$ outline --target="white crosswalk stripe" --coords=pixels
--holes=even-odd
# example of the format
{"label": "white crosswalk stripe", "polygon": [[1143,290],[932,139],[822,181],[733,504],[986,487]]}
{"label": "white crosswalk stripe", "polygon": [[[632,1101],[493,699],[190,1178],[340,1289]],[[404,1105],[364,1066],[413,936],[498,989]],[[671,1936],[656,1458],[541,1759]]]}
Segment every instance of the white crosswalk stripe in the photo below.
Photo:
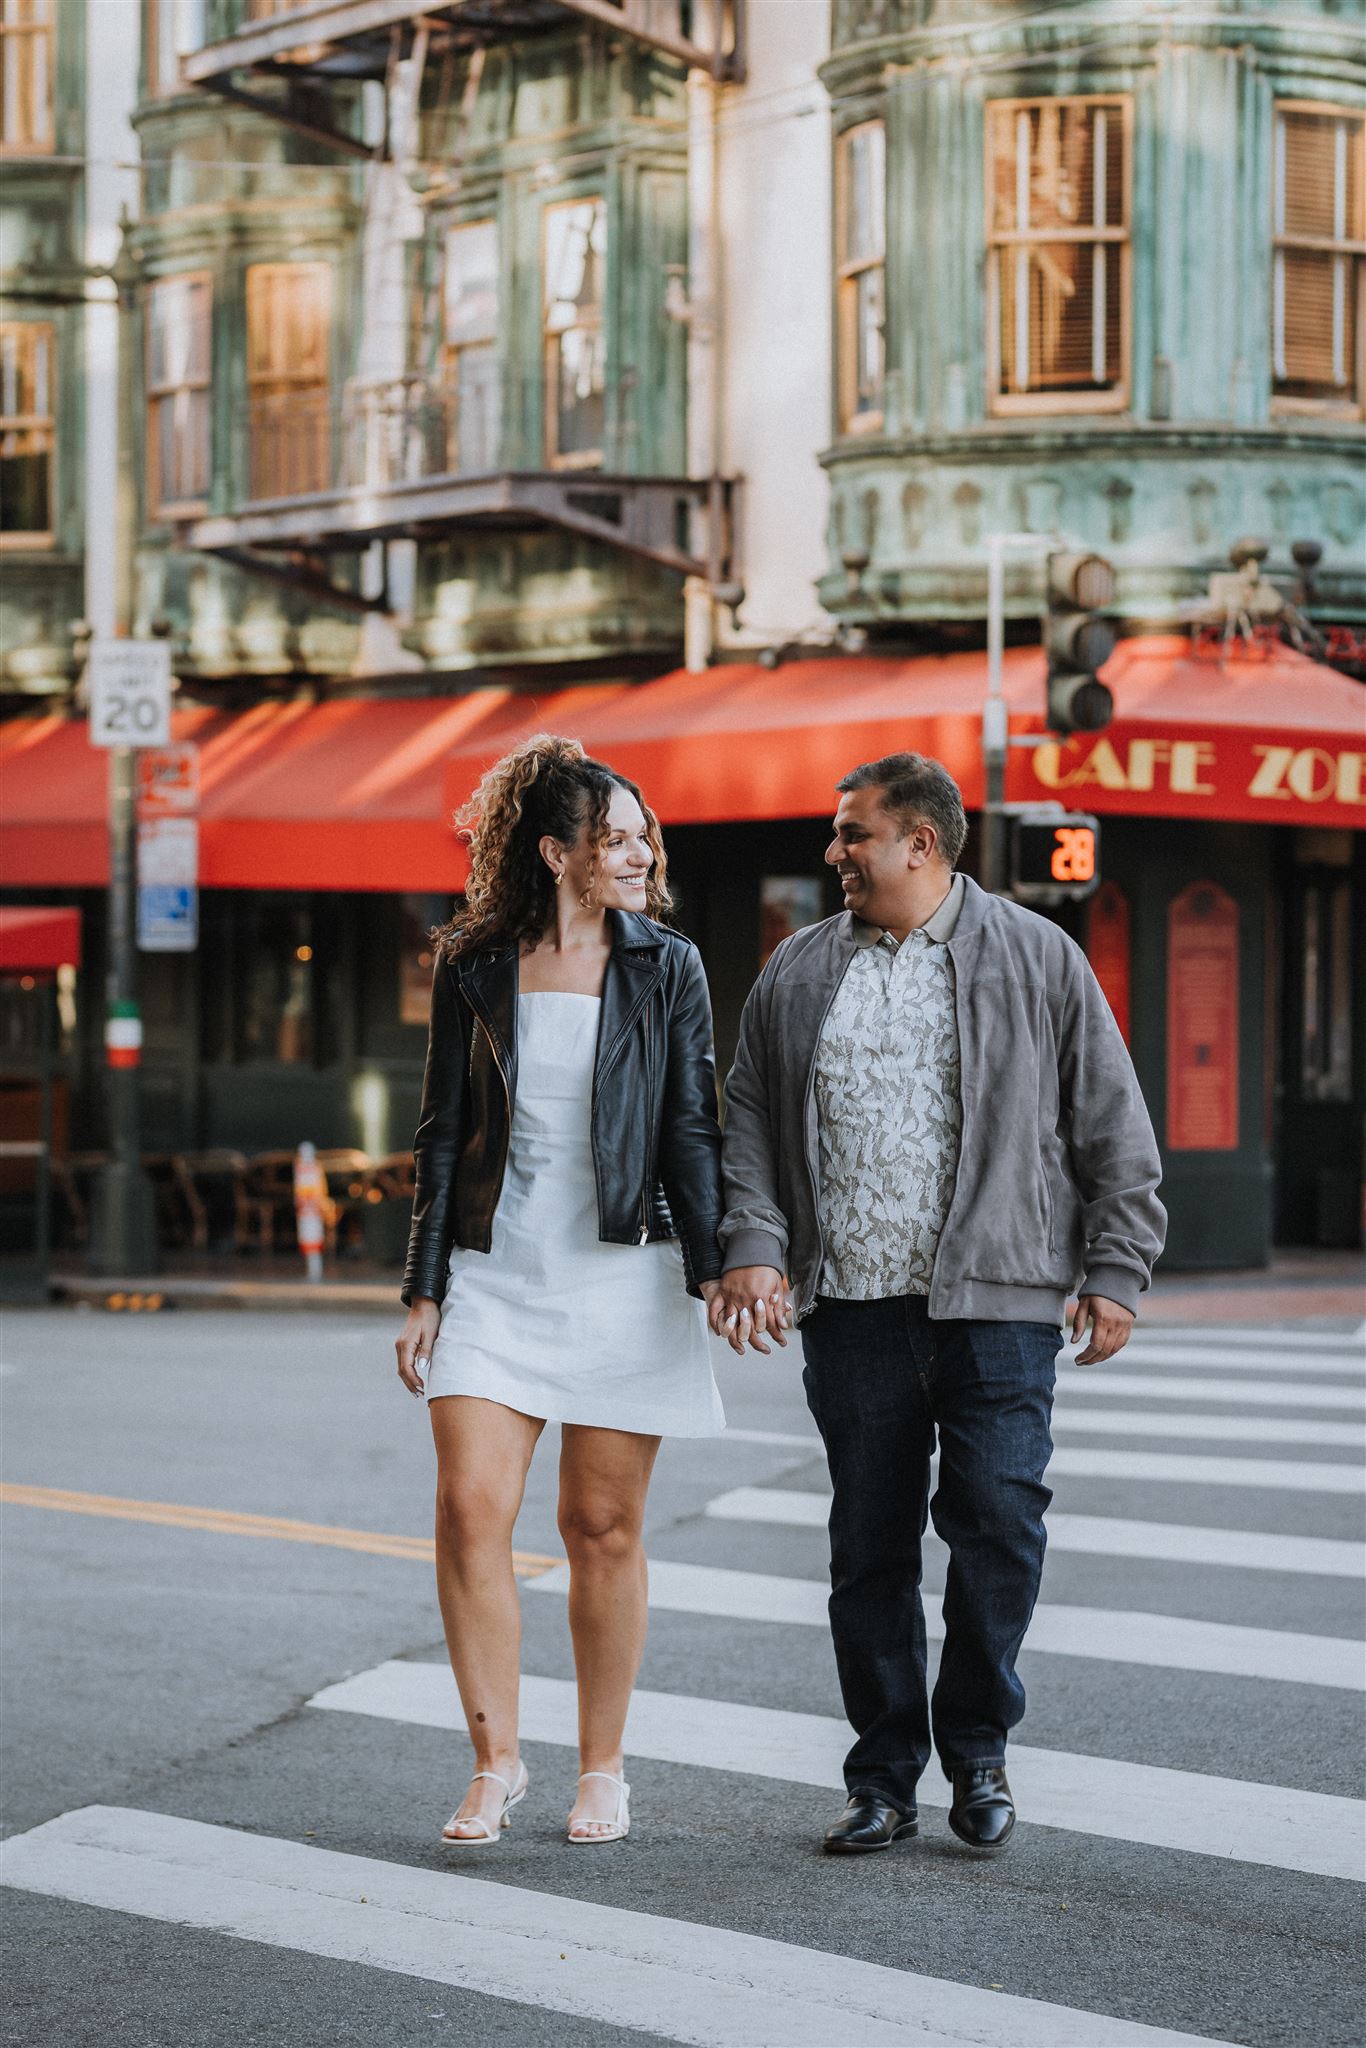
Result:
{"label": "white crosswalk stripe", "polygon": [[1193,1340],[1188,1333],[1166,1342],[1156,1341],[1152,1333],[1136,1334],[1123,1349],[1122,1360],[1202,1367],[1256,1373],[1289,1373],[1298,1376],[1362,1378],[1366,1373],[1366,1352],[1360,1347],[1311,1347],[1301,1340],[1275,1345],[1255,1345],[1245,1341],[1232,1343],[1202,1338]]}
{"label": "white crosswalk stripe", "polygon": [[1260,1351],[1279,1351],[1291,1354],[1328,1353],[1366,1363],[1366,1323],[1353,1331],[1310,1330],[1302,1326],[1180,1325],[1164,1325],[1140,1322],[1130,1344],[1158,1348],[1194,1349],[1209,1343],[1252,1355]]}
{"label": "white crosswalk stripe", "polygon": [[1112,1409],[1105,1405],[1088,1409],[1068,1403],[1054,1410],[1052,1428],[1053,1437],[1086,1434],[1164,1437],[1179,1441],[1229,1442],[1308,1445],[1366,1451],[1366,1427],[1359,1423],[1290,1417],[1181,1413],[1166,1414],[1155,1410]]}
{"label": "white crosswalk stripe", "polygon": [[[1352,1541],[1078,1514],[1050,1509],[1047,1519],[1049,1549],[1086,1554],[1360,1579],[1366,1575],[1366,1546]],[[713,1518],[825,1529],[829,1513],[829,1495],[808,1489],[739,1487],[708,1501],[704,1513]]]}
{"label": "white crosswalk stripe", "polygon": [[1119,1480],[1148,1480],[1178,1485],[1229,1486],[1249,1489],[1359,1496],[1366,1492],[1366,1473],[1360,1464],[1352,1464],[1120,1451],[1065,1446],[1055,1449],[1049,1465],[1049,1477],[1066,1476],[1095,1477]]}
{"label": "white crosswalk stripe", "polygon": [[423,1870],[138,1810],[91,1806],[5,1842],[0,1867],[10,1886],[168,1923],[375,1968],[707,2048],[831,2048],[832,2042],[899,2048],[1229,2048],[1226,2043],[885,1967],[726,1929],[612,1907],[450,1872]]}
{"label": "white crosswalk stripe", "polygon": [[[1366,1805],[1351,1799],[1092,1756],[1011,1744],[1011,1786],[1033,1823],[1109,1839],[1356,1881],[1366,1881],[1359,1849]],[[835,1718],[641,1689],[634,1693],[625,1735],[628,1756],[837,1789],[843,1788],[842,1761],[851,1739],[845,1722]],[[456,1730],[465,1726],[454,1682],[446,1665],[388,1662],[323,1690],[308,1703],[315,1708],[368,1715],[384,1720]],[[523,1675],[520,1718],[523,1739],[573,1747],[577,1744],[577,1691],[573,1681]],[[919,1786],[926,1805],[948,1805],[947,1782],[928,1771]]]}
{"label": "white crosswalk stripe", "polygon": [[1058,1398],[1065,1400],[1086,1397],[1106,1398],[1143,1396],[1181,1403],[1228,1403],[1240,1406],[1288,1406],[1306,1409],[1329,1409],[1366,1415],[1366,1389],[1323,1387],[1285,1381],[1247,1386],[1231,1380],[1165,1376],[1101,1369],[1061,1373],[1058,1380]]}
{"label": "white crosswalk stripe", "polygon": [[1054,1449],[1048,1468],[1048,1477],[1070,1476],[1157,1481],[1179,1485],[1228,1486],[1259,1490],[1303,1492],[1331,1495],[1359,1495],[1366,1491],[1366,1468],[1359,1464],[1195,1455],[1174,1452],[1119,1451],[1063,1445]]}
{"label": "white crosswalk stripe", "polygon": [[[1169,1416],[1152,1409],[1115,1410],[1106,1406],[1090,1410],[1078,1404],[1067,1403],[1053,1411],[1052,1434],[1101,1434],[1169,1437],[1186,1440],[1298,1444],[1366,1451],[1366,1426],[1360,1423],[1290,1417],[1207,1415],[1182,1411]],[[728,1428],[721,1441],[761,1443],[810,1451],[812,1456],[824,1455],[820,1439],[814,1432],[781,1432]]]}
{"label": "white crosswalk stripe", "polygon": [[[1310,1684],[1352,1691],[1366,1691],[1366,1651],[1359,1641],[1206,1622],[1139,1611],[1112,1611],[1088,1606],[1040,1604],[1035,1608],[1025,1646],[1031,1652]],[[756,1621],[828,1627],[828,1583],[652,1559],[649,1572],[650,1608]],[[527,1582],[527,1591],[566,1594],[570,1585],[567,1565]],[[926,1634],[934,1641],[943,1639],[944,1623],[934,1601],[926,1599]]]}
{"label": "white crosswalk stripe", "polygon": [[718,1442],[754,1443],[811,1450],[813,1455],[820,1454],[822,1450],[820,1439],[812,1432],[767,1431],[740,1427],[728,1426]]}

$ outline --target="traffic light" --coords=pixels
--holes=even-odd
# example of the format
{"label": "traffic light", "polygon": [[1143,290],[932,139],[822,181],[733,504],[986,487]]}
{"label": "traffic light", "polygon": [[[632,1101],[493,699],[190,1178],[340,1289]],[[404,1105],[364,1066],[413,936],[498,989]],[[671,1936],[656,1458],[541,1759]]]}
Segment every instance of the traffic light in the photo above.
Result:
{"label": "traffic light", "polygon": [[1011,817],[1010,856],[1010,891],[1018,900],[1054,903],[1084,899],[1093,893],[1100,881],[1100,827],[1095,816],[1065,811],[1057,806],[1023,807]]}
{"label": "traffic light", "polygon": [[1075,731],[1096,732],[1109,724],[1113,710],[1113,696],[1096,675],[1117,644],[1114,626],[1100,614],[1114,601],[1115,583],[1113,568],[1103,557],[1087,552],[1056,552],[1048,558],[1044,642],[1047,664],[1047,723],[1050,729],[1065,736]]}

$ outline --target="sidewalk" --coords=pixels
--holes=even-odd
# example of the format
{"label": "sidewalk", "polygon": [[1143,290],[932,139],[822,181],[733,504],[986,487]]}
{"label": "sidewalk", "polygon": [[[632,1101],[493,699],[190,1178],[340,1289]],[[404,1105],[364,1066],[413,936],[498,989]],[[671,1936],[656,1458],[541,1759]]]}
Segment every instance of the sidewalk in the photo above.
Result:
{"label": "sidewalk", "polygon": [[[53,1272],[53,1292],[59,1300],[116,1308],[144,1309],[164,1306],[294,1310],[379,1309],[401,1316],[399,1271],[358,1263],[333,1271],[319,1284],[305,1282],[296,1259],[258,1261],[244,1274],[241,1263],[200,1261],[150,1276],[114,1280],[95,1277],[76,1268]],[[1140,1313],[1143,1324],[1258,1324],[1317,1321],[1356,1324],[1366,1317],[1366,1274],[1361,1253],[1299,1250],[1275,1254],[1269,1268],[1248,1272],[1158,1275]]]}
{"label": "sidewalk", "polygon": [[1295,1250],[1275,1253],[1268,1268],[1254,1271],[1164,1275],[1160,1266],[1140,1315],[1144,1323],[1260,1324],[1329,1319],[1359,1324],[1366,1315],[1366,1262],[1360,1252]]}

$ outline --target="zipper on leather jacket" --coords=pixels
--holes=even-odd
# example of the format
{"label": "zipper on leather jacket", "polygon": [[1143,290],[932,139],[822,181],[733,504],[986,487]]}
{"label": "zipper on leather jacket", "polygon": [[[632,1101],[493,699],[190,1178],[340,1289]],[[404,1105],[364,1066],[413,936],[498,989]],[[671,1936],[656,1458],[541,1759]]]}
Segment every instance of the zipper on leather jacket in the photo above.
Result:
{"label": "zipper on leather jacket", "polygon": [[[602,1213],[602,1190],[598,1167],[596,1139],[597,1113],[601,1086],[615,1065],[629,1033],[654,992],[653,985],[641,993],[628,1012],[607,1054],[601,1070],[595,1070],[590,1105],[590,1131],[600,1228]],[[649,1181],[648,1176],[643,1186],[641,1204],[642,1233],[637,1242],[648,1243],[648,1199]],[[647,1177],[650,1161],[650,1142],[647,1137]],[[648,1071],[648,1032],[646,1038],[647,1075]]]}
{"label": "zipper on leather jacket", "polygon": [[490,1231],[492,1227],[492,1218],[502,1194],[510,1152],[512,1109],[510,1085],[496,1048],[490,1039],[491,1048],[502,1085],[505,1099],[505,1128],[499,1177],[498,1192],[490,1218]]}
{"label": "zipper on leather jacket", "polygon": [[503,1089],[505,1101],[505,1126],[498,1182],[489,1217],[489,1227],[491,1233],[493,1218],[502,1194],[510,1152],[512,1109],[510,1086],[493,1034],[477,1009],[471,1004],[473,1023],[470,1042],[469,1075],[472,1083],[478,1032],[482,1030],[488,1041],[491,1055]]}
{"label": "zipper on leather jacket", "polygon": [[645,1104],[647,1120],[645,1166],[641,1198],[641,1229],[638,1242],[642,1245],[649,1243],[649,1201],[653,1183],[653,1075],[649,1032],[644,1033],[644,1055],[646,1079]]}

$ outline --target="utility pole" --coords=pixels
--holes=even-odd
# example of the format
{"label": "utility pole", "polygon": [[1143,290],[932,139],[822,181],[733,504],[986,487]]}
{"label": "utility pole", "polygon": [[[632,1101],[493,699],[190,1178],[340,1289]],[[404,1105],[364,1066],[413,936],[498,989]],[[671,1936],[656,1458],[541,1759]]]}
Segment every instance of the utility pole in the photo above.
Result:
{"label": "utility pole", "polygon": [[153,1189],[141,1166],[140,1097],[141,1026],[137,1002],[135,936],[136,851],[135,800],[136,755],[133,747],[121,746],[109,750],[109,852],[108,953],[106,977],[106,1092],[109,1158],[98,1175],[92,1234],[92,1265],[101,1275],[126,1277],[145,1276],[157,1267]]}
{"label": "utility pole", "polygon": [[987,535],[988,596],[987,611],[988,680],[982,715],[982,748],[984,768],[984,797],[981,834],[981,886],[990,893],[1004,893],[1006,886],[1006,769],[1009,745],[1009,717],[1003,690],[1005,563],[1007,551],[1045,553],[1054,543],[1046,536],[1034,533],[999,533]]}
{"label": "utility pole", "polygon": [[109,875],[105,1037],[108,1158],[96,1181],[90,1264],[95,1272],[109,1277],[139,1277],[155,1271],[157,1252],[153,1190],[141,1164],[140,1101],[141,1025],[137,1001],[136,960],[136,743],[164,744],[169,734],[170,650],[168,641],[92,640],[88,657],[90,741],[109,750]]}

